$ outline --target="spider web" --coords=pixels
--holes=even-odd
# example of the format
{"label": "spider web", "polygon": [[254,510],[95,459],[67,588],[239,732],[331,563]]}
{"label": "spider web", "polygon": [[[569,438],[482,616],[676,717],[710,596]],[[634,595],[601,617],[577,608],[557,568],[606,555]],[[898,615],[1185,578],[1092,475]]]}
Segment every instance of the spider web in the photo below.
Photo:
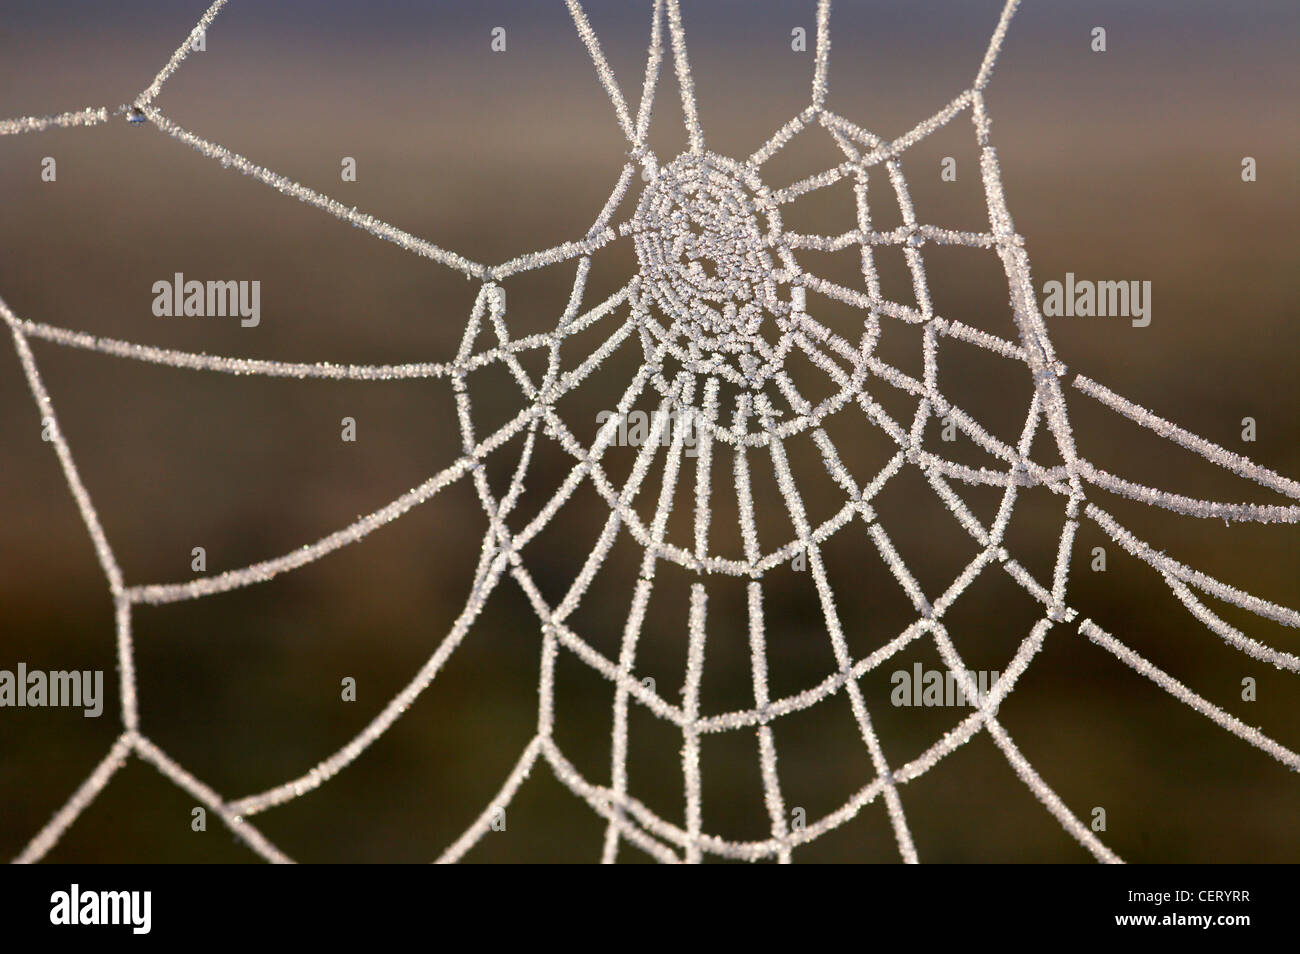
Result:
{"label": "spider web", "polygon": [[[321,786],[362,754],[432,682],[506,575],[523,590],[538,618],[542,646],[537,729],[493,800],[438,860],[457,861],[487,832],[539,761],[607,822],[603,859],[612,862],[624,840],[662,861],[700,861],[704,855],[789,862],[794,851],[883,800],[902,860],[918,861],[899,791],[980,732],[987,732],[1016,774],[1069,834],[1101,862],[1121,860],[1065,804],[1022,754],[996,714],[1054,627],[1075,631],[1216,724],[1298,771],[1300,756],[1219,708],[1158,668],[1068,604],[1067,583],[1075,533],[1085,519],[1154,570],[1197,620],[1235,649],[1294,673],[1300,659],[1247,636],[1212,612],[1197,592],[1290,627],[1300,626],[1300,614],[1214,579],[1152,548],[1089,498],[1091,487],[1191,517],[1240,522],[1298,522],[1300,506],[1221,502],[1179,495],[1125,480],[1093,465],[1076,451],[1061,386],[1067,368],[1055,357],[1036,303],[1024,244],[1007,210],[983,95],[1018,2],[1006,3],[972,86],[896,140],[882,138],[827,108],[831,4],[819,0],[811,103],[745,160],[728,160],[705,149],[678,0],[655,0],[640,104],[634,116],[578,0],[566,4],[631,149],[604,209],[584,237],[494,266],[484,266],[320,194],[178,126],[152,103],[226,3],[216,0],[148,87],[131,104],[0,121],[0,135],[103,123],[114,117],[151,125],[204,155],[372,234],[480,281],[480,290],[453,361],[391,365],[296,363],[181,352],[86,334],[20,318],[0,301],[18,356],[114,598],[123,730],[104,758],[16,860],[39,861],[132,755],[143,759],[219,816],[238,838],[269,862],[290,860],[249,819]],[[454,393],[463,454],[424,483],[322,540],[260,563],[180,583],[131,585],[123,578],[28,345],[32,338],[155,364],[238,375],[362,380],[443,379]],[[472,482],[489,523],[468,597],[457,619],[418,674],[353,739],[300,777],[247,797],[226,800],[141,733],[131,629],[135,607],[196,599],[271,579],[358,541],[464,478]],[[834,810],[800,828],[789,824],[772,728],[775,721],[844,693],[876,776]],[[858,679],[918,640],[931,640],[973,709],[919,756],[901,765],[887,761]],[[958,232],[917,221],[900,161],[905,151],[965,112],[973,122],[990,229]],[[802,558],[810,571],[838,669],[804,692],[772,699],[768,684],[764,573]],[[821,551],[833,534],[858,523],[914,608],[916,619],[888,643],[861,659],[851,656]],[[976,555],[940,594],[928,596],[892,542],[873,503],[898,472],[916,469],[976,547]],[[978,577],[1004,572],[1040,606],[1042,614],[989,691],[980,694],[944,623],[945,612]],[[754,732],[771,835],[758,841],[731,841],[705,830],[701,809],[701,738],[725,732]],[[944,395],[938,384],[938,350],[943,338],[982,349],[1028,370],[1034,387],[1018,442],[1005,443]],[[933,313],[923,260],[926,245],[960,245],[996,254],[1005,272],[1018,341]],[[713,715],[700,712],[710,573],[745,580],[752,672],[753,706]],[[561,651],[570,652],[614,687],[609,784],[584,777],[554,741],[555,665]],[[691,571],[687,666],[680,703],[634,677],[637,648],[661,560]],[[586,481],[609,509],[601,534],[561,600],[547,602],[520,554]],[[628,714],[634,702],[682,732],[683,825],[657,814],[628,791]],[[569,622],[623,531],[642,549],[642,562],[616,659],[597,651]],[[1300,484],[1187,432],[1079,374],[1072,386],[1145,429],[1292,500],[1300,500]],[[511,338],[503,282],[520,272],[576,262],[572,292],[553,332]],[[556,400],[579,389],[610,355],[629,341],[645,354],[608,420],[586,444],[555,411]],[[1059,497],[1062,525],[1050,580],[1036,579],[1002,544],[1019,493],[1042,487]],[[795,234],[781,226],[780,206],[841,181],[853,184],[857,227],[840,235]],[[832,138],[844,161],[782,190],[763,185],[761,167],[795,137],[817,131]],[[672,56],[690,149],[663,167],[646,142],[664,56]],[[840,412],[884,433],[897,449],[866,482],[855,478],[822,424]],[[506,368],[525,401],[511,421],[484,435],[474,425],[468,376],[489,365]],[[538,439],[552,441],[573,459],[567,476],[534,517],[516,529],[511,522]],[[811,520],[786,446],[797,436],[810,437],[844,501],[820,524]],[[635,242],[641,271],[610,297],[583,307],[593,254],[626,236]],[[630,409],[647,395],[662,413],[621,486],[602,463]],[[724,557],[710,546],[712,473],[730,464],[744,554]],[[686,451],[686,428],[666,430],[669,413],[688,418],[699,435],[691,507],[692,539],[682,546],[667,534]],[[793,536],[766,551],[759,543],[751,475],[770,466]],[[872,352],[883,324],[911,324],[922,334],[924,372],[910,376]],[[864,287],[839,286],[801,267],[795,252],[858,250]],[[926,426],[943,418],[989,456],[992,467],[962,464],[925,448]],[[902,248],[916,300],[909,305],[884,298],[872,253],[883,247]],[[882,171],[903,215],[901,227],[874,230],[867,198],[869,173]],[[834,330],[808,312],[809,291],[861,311],[857,341]],[[491,491],[484,463],[518,437],[523,447],[504,494]],[[990,524],[979,521],[954,485],[993,487],[1002,497]],[[804,356],[830,389],[819,401],[805,397],[789,369],[791,355]],[[582,361],[562,371],[561,346],[589,328],[610,332]],[[916,402],[911,422],[896,420],[866,389],[870,381]],[[638,172],[648,185],[634,217],[613,221]],[[648,521],[633,506],[655,467],[662,483]],[[519,359],[530,352],[546,358],[540,381]],[[1043,431],[1056,457],[1036,458],[1030,450]]]}

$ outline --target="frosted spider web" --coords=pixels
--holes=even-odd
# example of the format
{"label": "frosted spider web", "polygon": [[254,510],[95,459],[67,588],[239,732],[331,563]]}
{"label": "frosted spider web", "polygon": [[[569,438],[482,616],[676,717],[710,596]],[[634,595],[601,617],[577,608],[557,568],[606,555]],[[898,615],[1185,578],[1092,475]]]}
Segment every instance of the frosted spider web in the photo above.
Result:
{"label": "frosted spider web", "polygon": [[[1067,370],[1054,354],[1032,289],[1028,257],[1007,210],[983,95],[1018,2],[1006,3],[972,86],[896,140],[883,139],[826,107],[831,32],[829,0],[818,2],[812,101],[746,160],[727,159],[705,148],[678,0],[655,0],[641,102],[634,116],[578,0],[567,6],[631,149],[600,216],[583,238],[489,268],[304,187],[177,125],[152,103],[226,2],[216,0],[149,86],[131,104],[0,121],[0,135],[105,123],[113,116],[151,125],[211,159],[481,283],[459,350],[451,362],[390,365],[291,363],[181,352],[90,335],[18,317],[0,300],[27,380],[114,597],[123,730],[104,758],[16,860],[40,861],[132,755],[143,759],[213,812],[254,852],[275,863],[290,859],[255,828],[253,816],[312,792],[357,759],[431,683],[507,574],[523,590],[538,618],[542,643],[537,730],[489,805],[438,859],[456,862],[472,849],[539,763],[608,822],[602,858],[613,861],[624,839],[662,861],[700,861],[704,855],[789,862],[793,852],[883,799],[902,860],[919,860],[899,792],[977,734],[986,731],[1017,775],[1068,833],[1101,862],[1121,860],[1068,807],[1023,755],[996,715],[1053,628],[1073,630],[1213,722],[1291,768],[1300,770],[1300,756],[1216,706],[1145,659],[1068,603],[1067,582],[1075,533],[1085,519],[1155,571],[1195,618],[1237,650],[1293,673],[1300,659],[1241,633],[1203,603],[1197,591],[1286,626],[1300,626],[1300,614],[1208,576],[1150,547],[1089,498],[1092,487],[1194,518],[1296,523],[1300,504],[1227,503],[1189,497],[1127,481],[1097,468],[1076,451],[1060,383]],[[239,375],[363,380],[442,379],[454,391],[463,454],[449,466],[385,506],[312,544],[249,566],[180,583],[131,585],[123,578],[28,345],[31,338],[156,364]],[[264,792],[228,800],[185,769],[141,732],[131,632],[134,607],[195,599],[268,580],[356,542],[466,477],[472,481],[489,524],[465,607],[420,672],[353,739],[304,774]],[[799,829],[787,821],[772,724],[844,692],[877,775],[836,809]],[[912,761],[891,765],[873,726],[858,679],[918,640],[931,640],[974,710]],[[811,572],[838,669],[814,687],[775,700],[769,693],[763,574],[801,557]],[[955,231],[917,222],[899,159],[906,150],[967,111],[973,124],[988,212],[988,232]],[[857,522],[915,609],[915,620],[885,645],[861,659],[850,654],[821,551],[830,536]],[[918,470],[979,551],[943,592],[928,597],[894,546],[872,502],[891,478],[909,466]],[[945,612],[977,576],[1004,572],[1041,606],[1041,615],[989,692],[980,694],[944,625]],[[945,397],[938,385],[937,351],[945,337],[1026,366],[1035,384],[1018,444],[1005,444]],[[701,809],[701,737],[749,730],[756,736],[770,836],[758,841],[731,841],[705,830]],[[927,244],[987,249],[1004,266],[1018,342],[933,313],[921,254]],[[746,580],[753,706],[708,716],[699,707],[706,644],[708,573]],[[568,651],[614,687],[610,783],[584,778],[553,739],[555,663]],[[692,571],[685,684],[678,703],[634,677],[636,652],[660,560]],[[699,432],[689,547],[670,542],[666,532],[682,469],[686,431],[645,441],[623,486],[615,486],[601,465],[619,422],[642,394],[657,395],[662,410],[691,415]],[[586,480],[610,509],[601,534],[563,598],[553,606],[544,599],[520,553]],[[633,702],[681,730],[684,825],[655,813],[628,790],[628,711]],[[616,660],[598,651],[568,623],[623,530],[642,548],[643,559]],[[625,341],[639,342],[645,356],[607,422],[585,445],[553,408],[557,398],[574,391]],[[1142,427],[1292,500],[1300,500],[1300,485],[1174,425],[1079,374],[1073,387]],[[550,333],[511,338],[501,282],[514,274],[576,261],[569,302]],[[1036,579],[1002,543],[1020,489],[1041,486],[1060,496],[1062,523],[1051,580]],[[781,205],[843,180],[854,184],[857,228],[837,236],[795,234],[781,226]],[[763,165],[796,136],[820,126],[845,157],[837,166],[774,192],[759,177]],[[871,481],[857,482],[821,423],[841,409],[886,434],[898,449]],[[468,374],[491,364],[508,368],[527,403],[508,423],[484,436],[473,425]],[[646,142],[664,55],[672,56],[690,148],[662,167]],[[844,499],[836,514],[818,525],[811,522],[785,447],[797,434],[810,436]],[[509,525],[539,436],[554,441],[574,462],[558,490],[522,529]],[[584,292],[594,252],[625,236],[635,243],[640,272],[606,300],[584,308]],[[744,556],[726,558],[711,549],[710,473],[731,463]],[[751,469],[771,466],[794,537],[765,551],[756,531]],[[923,332],[924,375],[910,377],[872,352],[884,322],[908,323]],[[794,249],[860,250],[863,290],[837,285],[799,267]],[[999,465],[968,467],[922,446],[926,422],[945,417]],[[883,298],[872,255],[876,247],[901,247],[911,275],[916,307]],[[848,341],[808,312],[810,290],[857,308],[864,315],[861,340]],[[889,232],[873,229],[867,198],[867,171],[882,166],[905,222]],[[814,404],[802,395],[785,366],[790,354],[803,354],[833,383],[834,395]],[[491,493],[483,463],[521,434],[524,446],[505,494]],[[605,341],[573,368],[561,372],[560,345],[601,323],[614,326]],[[1000,489],[1002,502],[990,526],[977,519],[951,482]],[[867,392],[871,380],[917,401],[912,422],[898,422]],[[643,521],[632,505],[663,449],[662,484],[652,519]],[[612,220],[638,173],[647,184],[634,217]],[[1044,425],[1061,464],[1041,464],[1029,451]],[[518,360],[525,351],[546,355],[546,371],[537,382]]]}

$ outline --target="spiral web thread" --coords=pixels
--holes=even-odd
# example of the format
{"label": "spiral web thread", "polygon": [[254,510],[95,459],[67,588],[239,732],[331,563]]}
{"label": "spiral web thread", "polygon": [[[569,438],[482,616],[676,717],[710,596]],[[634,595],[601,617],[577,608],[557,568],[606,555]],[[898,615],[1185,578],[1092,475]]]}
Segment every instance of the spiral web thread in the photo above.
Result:
{"label": "spiral web thread", "polygon": [[[19,318],[0,300],[25,375],[114,597],[123,730],[104,759],[15,860],[40,861],[131,755],[143,759],[211,810],[252,850],[273,863],[289,861],[248,819],[312,791],[356,759],[429,686],[506,574],[520,586],[539,618],[542,643],[537,730],[490,804],[438,860],[457,861],[485,834],[539,761],[607,822],[603,859],[614,861],[623,839],[662,861],[700,861],[704,855],[789,862],[794,849],[847,822],[878,798],[884,799],[902,860],[918,861],[899,790],[981,731],[987,731],[1019,778],[1078,842],[1100,861],[1120,860],[1063,802],[1021,753],[996,714],[1054,626],[1073,629],[1196,711],[1296,771],[1300,756],[1196,694],[1067,604],[1066,591],[1074,534],[1085,518],[1157,573],[1197,620],[1240,651],[1294,673],[1300,658],[1246,636],[1205,606],[1196,590],[1286,626],[1300,626],[1300,615],[1185,566],[1135,536],[1087,496],[1088,486],[1199,519],[1296,523],[1300,506],[1218,502],[1174,494],[1111,475],[1077,455],[1060,385],[1067,369],[1054,355],[1033,292],[1027,255],[1007,211],[983,96],[1018,1],[1006,2],[972,87],[898,139],[884,140],[827,108],[831,4],[819,1],[812,102],[742,163],[722,160],[705,151],[678,0],[655,0],[640,107],[634,117],[578,0],[566,4],[631,148],[613,193],[585,237],[489,268],[297,184],[179,126],[151,104],[226,3],[216,0],[153,81],[131,104],[0,121],[0,135],[106,123],[112,115],[151,125],[207,156],[366,231],[482,282],[460,348],[451,362],[378,365],[280,362],[181,352],[95,336]],[[174,367],[242,375],[363,380],[445,378],[456,397],[463,455],[424,483],[335,533],[277,558],[182,583],[127,585],[78,471],[28,343],[34,339]],[[187,771],[141,733],[130,628],[135,607],[195,599],[271,579],[357,541],[467,476],[473,482],[489,524],[466,605],[421,671],[353,739],[304,775],[259,794],[228,801]],[[702,715],[699,700],[707,631],[707,597],[703,582],[691,584],[686,677],[679,704],[632,676],[637,645],[660,559],[701,574],[722,573],[746,579],[754,705],[741,711]],[[693,409],[700,436],[694,487],[694,548],[686,549],[665,540],[686,444],[683,430],[643,443],[624,486],[614,487],[600,461],[617,434],[616,415],[585,446],[553,409],[557,398],[574,390],[622,344],[639,338],[647,356],[616,407],[622,416],[649,387],[667,408]],[[834,811],[799,828],[786,821],[772,722],[845,692],[877,775]],[[931,639],[974,710],[919,756],[903,765],[888,763],[857,680],[922,638]],[[916,610],[916,620],[877,651],[855,660],[848,650],[820,548],[833,533],[857,520]],[[917,223],[900,163],[903,152],[969,109],[978,145],[990,227],[985,233],[955,231]],[[839,669],[804,692],[772,700],[769,694],[762,579],[765,570],[805,557]],[[945,592],[930,599],[895,549],[870,501],[906,466],[916,467],[979,550]],[[1041,605],[1042,614],[989,692],[978,692],[943,623],[945,610],[984,571],[1004,572]],[[1018,445],[1001,442],[938,390],[936,354],[943,336],[1027,365],[1035,387]],[[702,825],[700,741],[705,734],[751,730],[756,735],[770,838],[735,842],[707,833]],[[1018,343],[932,313],[920,249],[928,244],[972,246],[998,255],[1007,277]],[[615,692],[610,785],[585,779],[553,740],[555,662],[564,649],[610,682]],[[564,598],[552,607],[537,588],[520,553],[587,479],[610,506],[604,529]],[[659,816],[627,791],[628,711],[632,701],[681,729],[685,825]],[[618,660],[602,655],[567,624],[623,528],[644,552]],[[1045,487],[1062,498],[1063,524],[1051,581],[1039,581],[1001,544],[1019,488]],[[501,281],[516,273],[576,261],[573,289],[555,332],[510,338]],[[1073,387],[1155,434],[1292,500],[1300,500],[1300,485],[1184,430],[1079,374]],[[852,477],[820,421],[851,404],[898,446],[886,466],[863,487]],[[858,228],[838,236],[799,235],[780,227],[780,205],[845,179],[855,184]],[[841,164],[773,193],[757,181],[757,170],[794,137],[815,126],[828,133],[845,156]],[[645,145],[664,53],[672,56],[690,146],[670,176]],[[628,235],[668,253],[604,301],[583,309],[583,295],[594,252]],[[812,526],[784,448],[795,434],[809,434],[846,499],[834,517]],[[539,433],[575,458],[567,478],[534,518],[516,533],[509,525]],[[473,429],[467,376],[494,363],[508,368],[529,404],[486,437]],[[709,552],[711,468],[730,455],[745,558],[727,559]],[[750,475],[768,457],[795,536],[766,554],[759,548]],[[870,353],[882,320],[910,323],[923,331],[924,377],[918,381]],[[791,250],[859,248],[865,291],[845,288],[800,269]],[[945,417],[1000,465],[972,468],[925,450],[920,439],[929,419]],[[882,298],[872,248],[901,246],[913,280],[916,308]],[[855,346],[806,313],[807,290],[862,309],[866,332]],[[872,231],[866,196],[867,170],[883,165],[905,222],[893,231]],[[803,398],[781,361],[796,348],[834,382],[838,394],[816,405]],[[628,316],[576,368],[560,372],[560,347],[568,338],[624,312]],[[490,492],[483,461],[521,435],[523,447],[507,491],[499,499]],[[1001,489],[1002,502],[992,526],[983,526],[953,489],[952,480]],[[668,205],[645,205],[632,221],[611,224],[638,168]],[[909,426],[896,422],[862,387],[869,377],[918,401]],[[703,235],[690,233],[670,208],[700,201],[711,189],[725,194]],[[663,448],[663,483],[649,524],[630,506]],[[1063,463],[1042,465],[1028,451],[1044,423]],[[544,379],[536,384],[517,358],[526,351],[547,355]],[[781,332],[775,347],[752,331],[764,313]],[[766,236],[741,221],[746,204],[768,218]],[[784,416],[760,383],[774,385],[794,416]],[[754,187],[748,200],[737,200],[734,184],[747,179]],[[736,385],[734,408],[721,407],[721,388]],[[701,256],[719,264],[718,277],[697,268]],[[475,350],[480,333],[496,338],[491,348]],[[667,361],[681,366],[670,382],[663,372]]]}

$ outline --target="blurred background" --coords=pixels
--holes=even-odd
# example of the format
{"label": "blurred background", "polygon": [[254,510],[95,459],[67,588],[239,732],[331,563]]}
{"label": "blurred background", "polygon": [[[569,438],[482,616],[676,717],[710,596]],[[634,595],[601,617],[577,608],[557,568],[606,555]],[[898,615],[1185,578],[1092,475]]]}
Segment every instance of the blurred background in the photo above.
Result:
{"label": "blurred background", "polygon": [[[1059,358],[1078,371],[1208,439],[1291,476],[1300,474],[1294,302],[1299,8],[1282,2],[1027,3],[1015,18],[987,96],[1009,206],[1036,277],[1151,281],[1153,321],[1047,318]],[[291,178],[465,256],[489,264],[584,235],[611,190],[628,148],[563,3],[231,3],[155,103],[174,122]],[[433,362],[452,358],[479,285],[218,165],[159,132],[118,118],[105,125],[0,140],[0,295],[21,318],[162,347],[292,361]],[[242,377],[159,367],[33,341],[35,358],[128,583],[185,581],[197,545],[214,573],[273,557],[326,535],[416,486],[461,453],[451,389],[445,381],[331,382]],[[299,776],[356,734],[426,661],[464,606],[487,520],[465,480],[359,543],[265,584],[134,614],[142,731],[223,796],[243,797]],[[1104,807],[1107,845],[1131,861],[1294,861],[1300,858],[1300,778],[1217,727],[1065,626],[1055,627],[998,717],[1045,780],[1085,822]],[[521,588],[507,578],[435,681],[383,737],[326,786],[256,818],[269,839],[298,861],[427,861],[437,856],[487,805],[536,729],[540,633]],[[104,755],[118,731],[112,601],[11,347],[0,353],[0,669],[104,669],[108,701],[99,720],[67,708],[0,712],[0,855],[15,856]],[[202,14],[202,2],[28,3],[0,2],[0,117],[131,102]],[[1000,11],[999,2],[862,2],[833,8],[829,107],[885,137],[903,133],[971,84]],[[1300,745],[1295,677],[1243,656],[1192,618],[1153,572],[1085,524],[1076,541],[1069,602],[1174,677],[1295,751]],[[814,3],[683,0],[700,116],[710,150],[745,157],[809,101]],[[921,860],[1071,862],[1087,860],[982,733],[900,791]],[[50,861],[255,861],[215,818],[203,834],[190,831],[191,799],[146,764],[131,760],[49,855]],[[1293,528],[1193,521],[1093,491],[1092,498],[1157,549],[1266,599],[1295,606],[1300,565]],[[785,804],[819,819],[875,777],[843,693],[774,725]],[[1105,470],[1173,491],[1233,501],[1280,502],[1066,388],[1080,451]],[[468,861],[596,861],[605,823],[540,765]],[[857,658],[894,638],[914,615],[858,523],[824,548],[848,644]],[[973,132],[965,115],[902,156],[920,221],[954,228],[987,228]],[[917,473],[901,474],[876,503],[882,522],[932,599],[974,555],[974,546]],[[784,568],[764,579],[773,697],[813,687],[835,669],[811,576]],[[704,830],[735,840],[769,834],[753,731],[707,735],[702,742]],[[984,575],[947,613],[951,636],[970,668],[1002,671],[1039,610],[1006,576]],[[613,686],[563,649],[557,668],[556,741],[591,781],[608,784]],[[1013,444],[1031,391],[1024,366],[951,342],[939,352],[944,392]],[[1014,337],[1004,274],[989,251],[924,249],[936,312]],[[707,715],[752,705],[743,583],[711,577],[702,710]],[[964,716],[962,709],[891,707],[892,671],[943,667],[933,644],[920,640],[861,681],[889,763],[911,761]],[[581,566],[609,511],[587,483],[522,555],[546,598],[557,601]],[[635,667],[672,700],[685,674],[689,573],[661,563]],[[632,705],[628,789],[658,814],[682,824],[681,733]],[[151,284],[175,274],[261,281],[261,323],[153,317]],[[616,659],[642,552],[624,533],[571,624],[594,647]],[[651,4],[603,1],[584,4],[633,109],[643,76]],[[571,263],[506,281],[512,334],[553,329],[574,277]],[[1048,581],[1062,517],[1059,499],[1026,491],[1008,533],[1008,549],[1040,579]],[[796,860],[897,861],[881,801],[795,855]],[[559,412],[586,442],[641,356],[632,340]],[[525,403],[514,381],[498,367],[470,377],[476,428],[485,435]],[[828,425],[862,483],[889,458],[888,439],[848,412]],[[832,142],[814,130],[763,168],[775,188],[840,162]],[[790,228],[830,235],[852,227],[852,189],[830,189],[789,210]],[[650,141],[663,162],[685,148],[676,80],[665,60]],[[573,463],[552,441],[541,441],[514,527],[523,526]],[[637,263],[626,239],[594,257],[589,306],[627,282]],[[814,519],[834,510],[834,494],[810,446],[791,450]],[[764,550],[793,535],[770,477],[755,477]],[[1296,632],[1213,603],[1215,611],[1256,639],[1296,652]],[[740,556],[727,472],[715,487],[715,548]],[[888,361],[919,374],[919,336],[888,325],[878,348]],[[827,278],[853,282],[853,254],[800,258]],[[879,228],[901,222],[883,174],[871,199]],[[518,440],[488,463],[498,493],[518,457]],[[907,423],[915,404],[877,384],[872,396]],[[907,300],[901,263],[882,253],[882,279]],[[983,520],[996,511],[997,497],[976,487],[967,497]],[[683,495],[669,538],[689,539],[689,498]],[[644,516],[659,490],[657,465],[636,505]],[[564,353],[568,368],[599,341],[589,337]],[[610,456],[611,477],[625,475],[631,454]],[[342,417],[357,420],[357,441],[340,441]],[[340,701],[342,678],[357,679],[357,701]],[[1258,182],[1241,181],[1244,156],[1257,160]],[[1089,49],[1095,26],[1107,29],[1107,52]],[[342,157],[356,159],[356,182],[340,181]],[[1106,547],[1106,571],[1088,568],[1094,546]],[[956,159],[957,181],[940,181],[942,158]],[[43,158],[56,158],[57,181],[40,180]],[[1242,418],[1257,420],[1257,441],[1242,442]],[[1242,701],[1242,679],[1257,679],[1257,701]],[[791,30],[802,27],[810,49],[791,50]]]}

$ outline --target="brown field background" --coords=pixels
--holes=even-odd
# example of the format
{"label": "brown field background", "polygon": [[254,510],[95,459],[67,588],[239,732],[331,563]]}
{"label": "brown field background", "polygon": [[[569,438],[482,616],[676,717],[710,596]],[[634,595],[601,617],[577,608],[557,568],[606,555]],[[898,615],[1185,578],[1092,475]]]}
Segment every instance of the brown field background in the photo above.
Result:
{"label": "brown field background", "polygon": [[[1291,476],[1300,474],[1300,415],[1296,398],[1297,8],[1286,3],[1041,3],[1018,13],[987,96],[1010,209],[1039,284],[1065,276],[1152,281],[1153,322],[1048,318],[1059,357],[1077,370],[1198,434]],[[584,235],[613,185],[627,146],[562,3],[232,3],[156,102],[172,120],[263,165],[477,261],[495,262]],[[181,350],[304,361],[391,362],[450,360],[478,285],[219,166],[152,128],[108,124],[0,140],[0,295],[21,318]],[[246,565],[318,539],[417,485],[460,453],[447,382],[334,382],[247,378],[158,367],[33,341],[33,349],[79,467],[130,584],[187,579],[192,546],[206,547],[209,573]],[[470,484],[461,482],[364,541],[263,585],[135,613],[142,731],[223,796],[245,796],[301,774],[348,740],[412,677],[461,611],[486,523]],[[1106,843],[1132,861],[1296,861],[1300,856],[1300,777],[1183,706],[1066,626],[1057,627],[999,714],[1022,751],[1078,816],[1107,809]],[[289,855],[304,861],[430,861],[486,806],[534,730],[540,633],[519,587],[507,579],[441,674],[386,736],[323,788],[258,817],[259,827]],[[0,668],[104,669],[108,698],[100,720],[69,710],[0,710],[0,855],[14,857],[102,757],[119,730],[110,595],[11,348],[0,353]],[[193,25],[201,3],[0,3],[0,117],[130,102]],[[1172,675],[1292,749],[1300,747],[1296,677],[1243,656],[1189,616],[1154,573],[1085,524],[1077,539],[1070,602]],[[839,3],[832,14],[831,108],[885,136],[902,133],[971,83],[1001,5],[998,3]],[[814,29],[813,3],[683,2],[701,118],[711,150],[744,157],[807,103],[813,55],[789,50],[791,28]],[[1088,861],[982,734],[900,791],[922,861]],[[130,762],[49,855],[52,861],[252,861],[214,817],[203,835],[189,831],[190,798],[141,761]],[[1294,606],[1300,569],[1294,528],[1193,521],[1092,491],[1092,499],[1167,554],[1265,598]],[[1066,387],[1080,451],[1110,472],[1182,493],[1275,503],[1266,492],[1150,435]],[[840,694],[775,727],[786,802],[820,818],[874,776]],[[596,860],[605,824],[540,766],[469,860]],[[837,534],[826,556],[850,647],[861,656],[894,637],[911,615],[859,524]],[[971,125],[965,115],[903,157],[920,220],[960,229],[986,226]],[[816,684],[834,667],[810,578],[784,571],[765,585],[774,696]],[[880,518],[933,597],[975,551],[915,473],[880,498]],[[767,837],[754,734],[709,735],[703,743],[704,828],[733,839]],[[950,612],[952,637],[972,668],[1001,670],[1036,617],[1036,606],[1004,577],[986,576]],[[593,781],[608,783],[612,686],[561,651],[556,739]],[[1029,389],[1025,368],[948,344],[939,358],[953,397],[1002,436],[1017,433]],[[937,310],[1011,335],[1005,284],[990,252],[925,250]],[[748,706],[749,662],[740,582],[711,579],[704,712]],[[262,281],[262,325],[154,318],[150,285],[174,274]],[[960,719],[960,710],[891,708],[888,672],[942,663],[923,641],[862,681],[890,762],[911,760]],[[685,673],[687,573],[671,567],[658,581],[637,666],[669,699]],[[681,824],[680,733],[632,706],[630,791]],[[523,554],[552,600],[583,563],[606,514],[587,488]],[[615,658],[641,552],[624,536],[575,620],[590,643]],[[649,3],[587,4],[622,87],[635,105],[644,65]],[[574,273],[565,265],[506,281],[512,331],[552,328]],[[831,861],[897,860],[882,802],[795,857]],[[1048,579],[1061,518],[1057,501],[1026,494],[1008,537],[1013,555]],[[627,351],[564,412],[585,441],[636,355]],[[685,148],[676,83],[666,59],[650,143],[663,161]],[[516,384],[495,371],[470,382],[482,434],[521,406]],[[808,141],[763,169],[781,186],[839,161],[828,140]],[[592,292],[618,288],[636,266],[626,240],[595,257]],[[846,229],[840,190],[788,216],[804,232]],[[835,432],[867,470],[887,446],[857,415]],[[1296,651],[1296,632],[1223,607],[1224,618],[1270,645]],[[542,449],[528,484],[533,508],[568,468],[553,444]],[[887,335],[882,348],[905,369],[920,368],[918,341]],[[759,526],[768,547],[791,533],[773,496]],[[1108,571],[1088,570],[1090,548],[1107,544]],[[1088,51],[1094,25],[1108,28],[1109,52]],[[507,28],[507,53],[488,52],[489,30]],[[357,158],[358,182],[339,181],[340,157]],[[358,442],[339,441],[340,417],[358,420]],[[339,701],[342,677],[358,679],[358,702]],[[1257,158],[1259,181],[1240,181],[1241,157]],[[941,157],[957,158],[957,182],[939,181]],[[44,156],[57,158],[57,183],[39,181]],[[1240,700],[1242,678],[1258,679],[1258,701]],[[1258,421],[1258,441],[1240,441],[1244,416]]]}

